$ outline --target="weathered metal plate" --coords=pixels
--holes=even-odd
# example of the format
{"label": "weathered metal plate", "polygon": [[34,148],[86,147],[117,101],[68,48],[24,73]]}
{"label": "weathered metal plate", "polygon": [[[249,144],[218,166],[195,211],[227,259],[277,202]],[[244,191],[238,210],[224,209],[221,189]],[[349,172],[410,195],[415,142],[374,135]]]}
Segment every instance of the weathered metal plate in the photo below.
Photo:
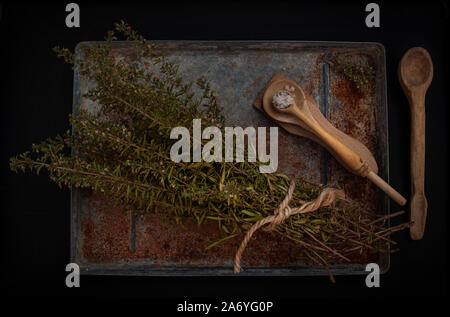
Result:
{"label": "weathered metal plate", "polygon": [[[275,126],[272,122],[252,106],[256,97],[273,75],[278,72],[300,84],[304,90],[314,98],[324,114],[335,126],[364,143],[375,155],[381,177],[388,181],[388,150],[385,63],[384,47],[377,43],[312,42],[282,41],[263,42],[255,41],[156,41],[157,45],[167,53],[172,61],[180,64],[180,72],[186,80],[194,79],[202,75],[207,75],[226,115],[227,125],[252,126]],[[227,241],[221,249],[204,250],[208,240],[220,237],[214,223],[199,227],[188,224],[186,229],[166,223],[155,215],[137,216],[113,206],[105,197],[75,188],[72,192],[71,260],[79,264],[83,274],[142,275],[233,275],[232,258],[240,242],[240,237]],[[369,182],[347,172],[320,146],[307,139],[291,135],[280,128],[279,139],[279,171],[291,175],[296,175],[315,183],[339,184],[353,198],[371,210],[385,214],[389,212],[388,199]],[[290,242],[266,233],[259,233],[247,248],[243,259],[244,271],[239,275],[326,275],[324,268],[304,266],[295,255],[295,246]],[[323,57],[337,56],[354,61],[365,61],[375,69],[375,81],[369,92],[363,95],[354,90],[344,78],[332,71]],[[94,110],[96,105],[81,97],[91,85],[80,77],[75,68],[74,91],[74,109],[79,106]],[[334,274],[361,274],[365,272],[365,263],[332,265],[331,269]],[[135,59],[131,43],[115,43],[114,52],[117,58]],[[369,262],[377,261],[383,272],[389,268],[389,256],[384,254]],[[78,58],[82,58],[79,47],[90,43],[81,43],[77,48]]]}

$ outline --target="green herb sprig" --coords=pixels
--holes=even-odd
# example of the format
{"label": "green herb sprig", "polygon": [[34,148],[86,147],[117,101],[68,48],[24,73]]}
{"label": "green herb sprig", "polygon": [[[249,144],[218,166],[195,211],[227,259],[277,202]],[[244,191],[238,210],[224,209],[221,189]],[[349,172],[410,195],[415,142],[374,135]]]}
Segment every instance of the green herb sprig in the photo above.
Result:
{"label": "green herb sprig", "polygon": [[345,62],[334,57],[328,61],[330,65],[335,68],[338,72],[342,73],[345,77],[355,84],[356,88],[362,93],[366,92],[369,88],[370,84],[374,77],[374,72],[373,68],[369,65],[361,62],[357,63],[349,62]]}

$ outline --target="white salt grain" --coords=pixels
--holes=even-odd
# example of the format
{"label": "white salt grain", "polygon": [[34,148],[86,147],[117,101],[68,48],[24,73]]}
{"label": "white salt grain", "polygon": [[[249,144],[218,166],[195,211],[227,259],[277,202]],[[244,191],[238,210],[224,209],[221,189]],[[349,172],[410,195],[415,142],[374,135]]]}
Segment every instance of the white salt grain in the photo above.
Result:
{"label": "white salt grain", "polygon": [[283,88],[288,91],[293,92],[295,91],[295,87],[287,85]]}
{"label": "white salt grain", "polygon": [[274,106],[280,109],[285,109],[292,105],[293,104],[293,100],[292,96],[288,93],[284,91],[282,91],[273,96],[272,102]]}

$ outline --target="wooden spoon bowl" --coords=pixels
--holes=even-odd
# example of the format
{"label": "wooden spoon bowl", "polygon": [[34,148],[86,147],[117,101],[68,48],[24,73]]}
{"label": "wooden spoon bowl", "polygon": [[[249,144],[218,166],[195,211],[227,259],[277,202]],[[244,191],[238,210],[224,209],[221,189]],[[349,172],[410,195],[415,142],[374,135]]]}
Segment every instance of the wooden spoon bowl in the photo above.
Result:
{"label": "wooden spoon bowl", "polygon": [[415,90],[426,90],[429,86],[432,80],[433,76],[433,66],[430,54],[424,48],[420,47],[414,47],[406,52],[402,58],[399,67],[399,78],[402,85],[403,89],[406,89],[409,93]]}
{"label": "wooden spoon bowl", "polygon": [[[311,129],[302,122],[297,120],[296,116],[292,114],[296,108],[302,111],[307,111],[309,114],[309,110],[305,106],[306,96],[303,90],[297,85],[293,86],[291,82],[287,80],[282,80],[274,83],[267,89],[263,97],[263,104],[264,110],[270,117],[275,118],[280,122],[294,124],[300,124],[304,129],[309,130]],[[272,105],[272,101],[273,97],[280,92],[285,92],[291,95],[295,104],[285,109],[278,109]],[[294,91],[286,91],[285,86],[294,87]]]}

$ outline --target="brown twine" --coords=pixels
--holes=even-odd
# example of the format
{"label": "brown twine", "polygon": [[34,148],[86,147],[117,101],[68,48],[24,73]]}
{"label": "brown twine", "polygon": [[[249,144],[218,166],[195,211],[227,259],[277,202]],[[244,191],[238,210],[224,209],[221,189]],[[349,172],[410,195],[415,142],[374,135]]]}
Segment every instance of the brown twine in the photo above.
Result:
{"label": "brown twine", "polygon": [[283,222],[292,215],[311,212],[323,207],[329,206],[335,199],[339,198],[344,199],[346,194],[341,190],[330,188],[325,188],[315,200],[305,203],[300,207],[290,208],[289,203],[292,198],[296,184],[293,180],[290,185],[286,196],[279,206],[274,212],[274,214],[266,217],[256,222],[247,232],[239,248],[236,253],[234,261],[234,273],[239,273],[241,269],[240,265],[242,254],[254,233],[263,226],[267,225],[267,227],[262,230],[270,231]]}

